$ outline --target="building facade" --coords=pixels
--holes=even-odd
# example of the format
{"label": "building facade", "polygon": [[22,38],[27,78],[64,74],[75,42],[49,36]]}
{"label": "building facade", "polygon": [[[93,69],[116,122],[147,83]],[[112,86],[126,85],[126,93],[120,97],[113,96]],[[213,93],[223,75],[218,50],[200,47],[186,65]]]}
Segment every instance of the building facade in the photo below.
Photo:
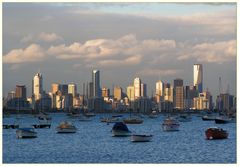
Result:
{"label": "building facade", "polygon": [[193,70],[194,76],[194,86],[196,86],[196,88],[200,94],[201,93],[203,92],[203,71],[202,64],[194,64]]}
{"label": "building facade", "polygon": [[43,92],[43,78],[41,73],[35,73],[37,74],[33,77],[32,86],[33,90],[32,88],[32,94],[35,100],[39,100],[40,99]]}

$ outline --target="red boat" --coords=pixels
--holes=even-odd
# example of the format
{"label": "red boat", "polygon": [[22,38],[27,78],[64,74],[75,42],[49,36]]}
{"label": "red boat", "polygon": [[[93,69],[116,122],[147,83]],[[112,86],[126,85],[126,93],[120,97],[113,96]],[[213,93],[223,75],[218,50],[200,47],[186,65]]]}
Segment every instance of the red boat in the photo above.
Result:
{"label": "red boat", "polygon": [[228,133],[227,131],[222,129],[223,128],[214,127],[210,127],[212,128],[208,128],[205,132],[206,136],[206,138],[210,140],[213,139],[227,139],[228,137]]}

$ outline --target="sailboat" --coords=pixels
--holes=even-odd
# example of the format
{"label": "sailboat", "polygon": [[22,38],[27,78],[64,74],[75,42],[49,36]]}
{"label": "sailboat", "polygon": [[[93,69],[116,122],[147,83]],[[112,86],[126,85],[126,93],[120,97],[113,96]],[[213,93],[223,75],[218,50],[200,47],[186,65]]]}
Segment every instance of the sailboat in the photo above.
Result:
{"label": "sailboat", "polygon": [[[130,117],[123,120],[124,123],[127,124],[139,124],[143,123],[143,120],[136,117],[133,117],[132,119],[131,114],[131,110],[132,112],[131,105],[131,100],[129,104],[130,104],[129,112],[130,110]],[[131,90],[130,92],[130,98],[131,96]]]}

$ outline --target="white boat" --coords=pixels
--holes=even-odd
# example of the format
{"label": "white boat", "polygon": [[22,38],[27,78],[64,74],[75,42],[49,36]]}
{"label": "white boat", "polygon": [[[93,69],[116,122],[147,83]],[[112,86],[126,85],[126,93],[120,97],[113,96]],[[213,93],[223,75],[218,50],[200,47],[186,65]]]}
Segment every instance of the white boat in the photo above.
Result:
{"label": "white boat", "polygon": [[74,133],[78,130],[77,129],[71,122],[65,121],[64,122],[60,122],[62,123],[56,128],[57,133]]}
{"label": "white boat", "polygon": [[130,132],[131,133],[126,125],[127,124],[125,124],[122,122],[119,122],[115,123],[112,129],[112,136],[116,136],[121,137],[126,136],[130,136]]}
{"label": "white boat", "polygon": [[146,135],[138,134],[134,134],[132,135],[131,136],[131,141],[134,142],[148,142],[152,140],[153,135]]}
{"label": "white boat", "polygon": [[17,138],[36,138],[37,136],[37,132],[35,132],[34,128],[20,128],[16,130]]}
{"label": "white boat", "polygon": [[171,117],[169,117],[165,119],[162,125],[163,132],[164,131],[178,131],[179,129],[180,123],[179,125],[178,121]]}

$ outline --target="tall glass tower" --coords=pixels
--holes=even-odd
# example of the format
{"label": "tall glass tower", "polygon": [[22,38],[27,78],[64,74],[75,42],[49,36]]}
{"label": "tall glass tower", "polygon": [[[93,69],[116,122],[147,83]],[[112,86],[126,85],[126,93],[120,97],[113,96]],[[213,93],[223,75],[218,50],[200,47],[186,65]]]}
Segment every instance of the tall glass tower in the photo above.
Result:
{"label": "tall glass tower", "polygon": [[92,75],[93,89],[93,97],[100,97],[101,95],[100,90],[101,92],[100,87],[100,71],[98,70],[94,70],[92,71]]}
{"label": "tall glass tower", "polygon": [[40,73],[35,73],[37,74],[33,77],[32,86],[32,94],[35,98],[35,100],[36,100],[40,99],[43,91],[43,81],[42,74]]}
{"label": "tall glass tower", "polygon": [[203,71],[202,64],[194,64],[194,86],[196,86],[196,88],[200,94],[201,93],[203,92]]}

